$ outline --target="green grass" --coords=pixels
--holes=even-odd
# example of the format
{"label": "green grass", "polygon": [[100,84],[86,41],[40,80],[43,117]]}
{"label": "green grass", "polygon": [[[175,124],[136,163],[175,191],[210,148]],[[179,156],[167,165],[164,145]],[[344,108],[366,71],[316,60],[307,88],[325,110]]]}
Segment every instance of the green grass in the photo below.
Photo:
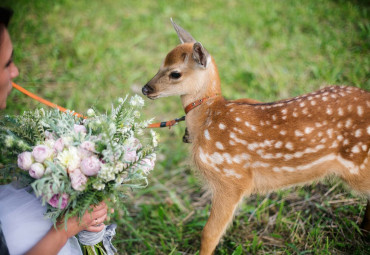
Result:
{"label": "green grass", "polygon": [[[142,86],[155,74],[168,51],[178,44],[178,38],[170,23],[170,17],[187,30],[208,49],[218,63],[224,96],[231,99],[249,97],[264,101],[271,101],[306,93],[328,84],[342,84],[355,86],[370,90],[370,37],[369,6],[366,1],[272,0],[226,1],[222,0],[202,1],[129,1],[119,0],[91,1],[3,0],[1,5],[11,6],[16,12],[9,27],[15,50],[15,60],[22,74],[14,81],[26,88],[62,106],[84,113],[92,105],[101,110],[106,109],[116,97],[140,92]],[[349,192],[335,180],[306,187],[288,189],[264,195],[253,195],[242,203],[216,254],[370,254],[370,244],[361,237],[357,226],[364,212],[365,199]],[[201,177],[189,166],[188,145],[182,143],[184,124],[160,131],[162,143],[157,166],[150,179],[148,189],[133,191],[126,203],[128,212],[118,210],[111,220],[119,223],[115,243],[121,254],[195,254],[200,246],[200,233],[206,221],[210,205],[210,195],[203,187]],[[177,97],[147,101],[145,116],[161,121],[181,116],[183,111]],[[8,101],[8,109],[1,114],[12,114],[41,106],[14,90]]]}

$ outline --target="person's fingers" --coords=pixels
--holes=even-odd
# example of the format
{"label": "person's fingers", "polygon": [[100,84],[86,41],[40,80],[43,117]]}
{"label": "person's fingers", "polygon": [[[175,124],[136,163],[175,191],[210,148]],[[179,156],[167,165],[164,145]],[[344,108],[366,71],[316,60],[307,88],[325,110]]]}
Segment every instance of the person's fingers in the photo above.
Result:
{"label": "person's fingers", "polygon": [[107,215],[107,210],[98,210],[100,211],[96,211],[92,212],[92,213],[91,215],[93,219],[99,218]]}
{"label": "person's fingers", "polygon": [[93,208],[93,211],[97,211],[107,209],[107,206],[105,202],[104,201],[100,202],[98,205],[94,205],[90,206]]}
{"label": "person's fingers", "polygon": [[101,224],[96,226],[94,225],[93,225],[87,228],[86,230],[93,232],[99,232],[105,228],[105,224]]}
{"label": "person's fingers", "polygon": [[98,218],[95,218],[91,224],[92,225],[94,226],[104,223],[105,220],[107,216],[108,215],[104,215]]}

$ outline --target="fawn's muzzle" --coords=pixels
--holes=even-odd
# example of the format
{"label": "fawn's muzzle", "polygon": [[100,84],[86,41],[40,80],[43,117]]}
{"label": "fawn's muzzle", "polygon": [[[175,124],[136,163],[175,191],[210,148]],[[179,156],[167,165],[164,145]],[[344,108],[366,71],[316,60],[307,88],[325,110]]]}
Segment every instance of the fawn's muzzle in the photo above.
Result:
{"label": "fawn's muzzle", "polygon": [[152,93],[153,93],[154,89],[147,85],[145,85],[142,89],[142,93],[147,96],[148,95]]}

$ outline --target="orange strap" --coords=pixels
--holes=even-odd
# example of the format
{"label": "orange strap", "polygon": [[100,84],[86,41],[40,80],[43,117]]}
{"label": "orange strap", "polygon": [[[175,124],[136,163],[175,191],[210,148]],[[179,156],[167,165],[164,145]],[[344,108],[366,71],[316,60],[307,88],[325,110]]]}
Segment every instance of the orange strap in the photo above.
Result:
{"label": "orange strap", "polygon": [[172,120],[164,122],[154,123],[148,125],[148,128],[157,128],[168,127],[170,128],[178,123],[178,122],[183,121],[185,120],[185,116],[181,116],[183,117]]}
{"label": "orange strap", "polygon": [[[53,108],[56,108],[63,112],[65,112],[69,110],[55,104],[36,95],[32,93],[20,86],[12,82],[12,86],[19,91],[28,96],[43,104]],[[153,123],[149,125],[148,124],[148,128],[157,128],[168,127],[170,128],[175,125],[179,122],[185,120],[185,116],[182,116],[182,117],[172,120],[164,122]],[[187,114],[188,112],[201,104],[211,98],[218,95],[217,93],[216,95],[198,100],[188,105],[185,109],[185,113]],[[73,114],[77,116],[77,117],[86,118],[86,117],[81,114],[74,112]]]}
{"label": "orange strap", "polygon": [[[53,108],[56,108],[63,112],[69,111],[67,110],[69,109],[64,108],[42,98],[32,93],[20,86],[12,82],[12,86],[16,89],[28,96],[43,104]],[[83,115],[76,112],[72,113],[78,117],[86,118]]]}

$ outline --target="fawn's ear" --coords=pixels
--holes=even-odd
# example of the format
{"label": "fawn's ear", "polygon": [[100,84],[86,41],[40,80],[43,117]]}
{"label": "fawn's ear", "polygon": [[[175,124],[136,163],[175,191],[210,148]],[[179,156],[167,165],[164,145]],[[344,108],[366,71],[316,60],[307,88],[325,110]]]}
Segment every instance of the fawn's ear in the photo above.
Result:
{"label": "fawn's ear", "polygon": [[171,17],[171,22],[173,26],[177,33],[181,43],[195,43],[196,41],[190,34],[181,27],[176,24]]}
{"label": "fawn's ear", "polygon": [[206,68],[208,64],[208,61],[210,57],[208,52],[207,51],[202,45],[200,42],[195,42],[193,46],[193,59],[199,64],[203,67]]}

